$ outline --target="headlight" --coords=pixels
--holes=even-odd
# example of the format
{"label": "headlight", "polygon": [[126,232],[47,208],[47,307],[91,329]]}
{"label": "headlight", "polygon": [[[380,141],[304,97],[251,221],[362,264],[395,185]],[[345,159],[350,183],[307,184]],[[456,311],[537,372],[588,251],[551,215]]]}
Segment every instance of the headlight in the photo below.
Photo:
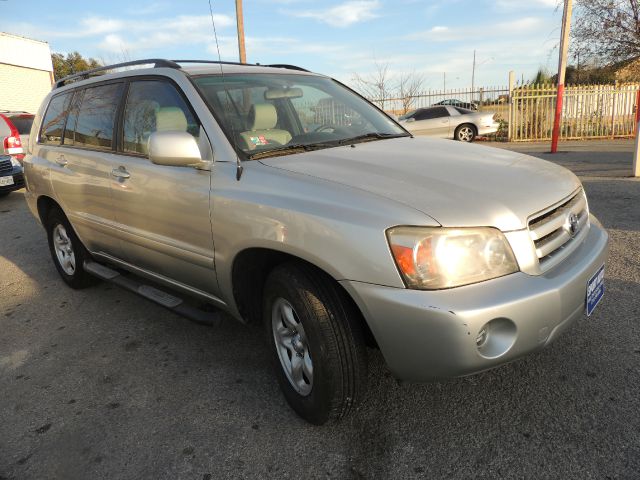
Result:
{"label": "headlight", "polygon": [[22,167],[22,165],[16,157],[12,156],[11,157],[11,162],[12,166],[17,167]]}
{"label": "headlight", "polygon": [[387,230],[388,241],[397,266],[407,286],[414,289],[431,290],[449,288],[479,282],[517,272],[519,268],[512,251],[502,232],[493,228],[462,228],[397,227]]}

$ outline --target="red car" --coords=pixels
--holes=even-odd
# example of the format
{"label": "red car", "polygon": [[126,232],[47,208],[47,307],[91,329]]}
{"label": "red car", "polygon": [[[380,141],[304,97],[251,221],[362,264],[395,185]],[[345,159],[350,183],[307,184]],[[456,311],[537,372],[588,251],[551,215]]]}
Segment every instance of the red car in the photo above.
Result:
{"label": "red car", "polygon": [[0,150],[0,197],[6,195],[12,191],[22,188],[24,184],[22,161],[24,157],[24,147],[28,144],[30,131],[35,115],[24,112],[20,112],[0,111],[0,140],[2,143],[2,150]]}

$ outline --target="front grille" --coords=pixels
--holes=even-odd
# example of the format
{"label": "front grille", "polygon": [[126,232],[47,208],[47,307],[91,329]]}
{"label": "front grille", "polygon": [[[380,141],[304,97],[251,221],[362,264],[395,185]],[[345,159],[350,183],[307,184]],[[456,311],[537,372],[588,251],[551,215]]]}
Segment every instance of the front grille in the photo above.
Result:
{"label": "front grille", "polygon": [[5,160],[3,159],[4,160],[0,160],[0,174],[2,174],[11,173],[13,169],[10,158]]}
{"label": "front grille", "polygon": [[528,225],[530,236],[534,244],[537,256],[542,270],[549,268],[563,257],[563,253],[569,254],[569,247],[575,244],[577,240],[582,238],[588,224],[588,211],[586,197],[582,189],[575,196],[538,214],[530,220]]}

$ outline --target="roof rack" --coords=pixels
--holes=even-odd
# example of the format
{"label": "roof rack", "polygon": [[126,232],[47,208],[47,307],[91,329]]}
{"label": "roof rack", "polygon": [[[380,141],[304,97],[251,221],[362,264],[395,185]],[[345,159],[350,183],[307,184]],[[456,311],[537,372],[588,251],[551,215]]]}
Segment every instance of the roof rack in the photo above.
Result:
{"label": "roof rack", "polygon": [[103,66],[89,70],[70,75],[59,80],[54,84],[54,89],[59,88],[71,81],[85,79],[100,73],[118,68],[122,68],[130,66],[153,64],[153,68],[165,67],[179,69],[180,67],[177,63],[170,60],[162,59],[141,59],[143,60],[138,60]]}
{"label": "roof rack", "polygon": [[305,72],[309,72],[309,70],[303,68],[298,66],[287,64],[271,64],[267,65],[264,65],[265,67],[278,68],[288,69],[301,71]]}
{"label": "roof rack", "polygon": [[308,72],[309,71],[301,67],[293,65],[285,64],[271,64],[263,65],[259,63],[253,64],[241,63],[237,62],[225,61],[203,60],[171,60],[174,62],[179,64],[184,63],[189,63],[216,64],[230,65],[247,66],[256,66],[261,67],[280,68],[289,69]]}
{"label": "roof rack", "polygon": [[72,81],[82,80],[101,73],[118,68],[122,68],[132,66],[153,64],[153,68],[168,68],[181,69],[180,64],[189,63],[214,64],[246,66],[252,66],[289,69],[308,72],[308,70],[294,65],[282,64],[278,64],[262,65],[258,63],[254,64],[246,64],[237,62],[205,60],[178,60],[156,59],[143,59],[138,60],[103,66],[89,70],[84,71],[64,77],[55,83],[53,89],[59,88]]}

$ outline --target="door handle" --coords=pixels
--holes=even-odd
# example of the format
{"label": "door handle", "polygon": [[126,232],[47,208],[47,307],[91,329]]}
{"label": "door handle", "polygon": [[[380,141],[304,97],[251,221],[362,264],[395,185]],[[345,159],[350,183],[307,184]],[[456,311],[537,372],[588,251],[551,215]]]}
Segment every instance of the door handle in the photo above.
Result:
{"label": "door handle", "polygon": [[126,179],[130,178],[130,174],[126,171],[124,167],[120,167],[112,170],[111,173],[112,176],[119,179]]}
{"label": "door handle", "polygon": [[69,162],[65,159],[64,155],[60,154],[55,160],[57,164],[63,167],[67,165],[68,163]]}

